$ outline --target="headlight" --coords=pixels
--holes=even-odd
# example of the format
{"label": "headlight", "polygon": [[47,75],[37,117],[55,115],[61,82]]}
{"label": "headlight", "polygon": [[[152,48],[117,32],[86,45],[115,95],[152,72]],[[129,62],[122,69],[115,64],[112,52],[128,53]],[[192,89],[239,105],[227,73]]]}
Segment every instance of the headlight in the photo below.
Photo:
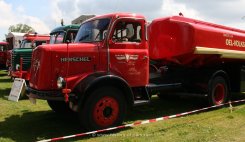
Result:
{"label": "headlight", "polygon": [[18,64],[16,64],[16,70],[19,70],[20,69],[20,65]]}
{"label": "headlight", "polygon": [[65,82],[64,78],[60,77],[58,77],[57,82],[57,87],[60,89],[64,87],[65,87],[66,82]]}

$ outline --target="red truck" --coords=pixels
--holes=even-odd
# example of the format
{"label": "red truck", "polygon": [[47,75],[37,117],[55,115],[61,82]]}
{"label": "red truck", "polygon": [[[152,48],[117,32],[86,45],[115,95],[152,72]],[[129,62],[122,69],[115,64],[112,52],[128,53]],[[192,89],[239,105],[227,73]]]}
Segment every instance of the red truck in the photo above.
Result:
{"label": "red truck", "polygon": [[181,93],[185,94],[204,95],[209,105],[217,105],[226,102],[230,96],[230,92],[239,92],[244,89],[245,67],[244,69],[245,57],[245,31],[188,18],[181,16],[177,16],[155,19],[148,25],[144,16],[136,14],[124,13],[114,13],[95,17],[82,23],[79,30],[74,43],[69,44],[43,45],[34,50],[31,68],[31,74],[30,83],[27,88],[28,96],[35,99],[43,99],[47,100],[51,108],[56,112],[65,112],[70,110],[78,112],[79,119],[83,127],[90,129],[99,129],[119,125],[123,122],[127,109],[133,106],[149,103],[152,96],[158,94],[160,98],[165,94]]}
{"label": "red truck", "polygon": [[33,49],[40,45],[47,44],[49,43],[50,37],[49,35],[43,35],[35,33],[28,33],[24,35],[19,48],[14,48],[11,53],[10,58],[11,56],[11,64],[10,73],[11,77],[16,78],[22,78],[28,81],[30,77],[30,75],[29,70],[31,65],[31,61],[32,53]]}
{"label": "red truck", "polygon": [[8,42],[0,42],[0,67],[6,67],[7,56],[8,48]]}

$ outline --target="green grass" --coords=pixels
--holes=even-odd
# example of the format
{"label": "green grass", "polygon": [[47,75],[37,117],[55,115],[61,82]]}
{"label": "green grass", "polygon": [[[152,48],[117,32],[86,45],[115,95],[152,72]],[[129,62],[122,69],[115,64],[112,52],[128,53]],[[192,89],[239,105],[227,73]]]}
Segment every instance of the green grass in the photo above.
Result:
{"label": "green grass", "polygon": [[[162,121],[130,128],[123,129],[101,134],[97,134],[84,137],[69,139],[64,141],[79,141],[98,142],[109,141],[113,142],[124,141],[145,141],[149,142],[154,141],[178,142],[180,141],[193,142],[191,141],[201,142],[232,141],[241,142],[245,141],[245,104],[240,104],[235,106],[234,105],[234,110],[231,114],[229,108],[225,107],[221,109],[217,109],[210,111],[178,118],[171,119],[166,121]],[[0,71],[0,142],[24,141],[23,142],[33,141],[74,134],[84,132],[84,131],[79,125],[78,121],[75,116],[66,116],[58,115],[51,111],[46,101],[38,100],[36,105],[31,104],[29,100],[21,100],[17,102],[8,101],[6,97],[10,91],[12,83],[10,79],[7,75],[6,71]],[[203,99],[197,98],[182,97],[174,100],[161,100],[154,96],[151,105],[135,107],[128,115],[124,123],[131,123],[136,121],[149,119],[188,111],[204,107]],[[244,99],[245,97],[243,94],[238,94],[232,99]]]}

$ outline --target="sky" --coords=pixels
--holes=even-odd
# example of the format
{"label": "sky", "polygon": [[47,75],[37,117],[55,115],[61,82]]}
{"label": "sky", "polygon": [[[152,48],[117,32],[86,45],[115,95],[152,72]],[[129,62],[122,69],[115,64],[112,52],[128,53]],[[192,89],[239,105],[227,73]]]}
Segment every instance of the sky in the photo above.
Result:
{"label": "sky", "polygon": [[83,14],[92,14],[99,15],[116,12],[130,12],[134,13],[143,14],[147,19],[148,22],[156,18],[176,15],[180,12],[182,12],[184,16],[223,25],[241,29],[245,30],[245,0],[194,0],[125,0],[0,0],[0,41],[4,40],[10,26],[15,25],[19,23],[27,24],[35,29],[37,33],[44,34],[48,34],[51,30],[60,25],[61,19],[64,19],[64,24],[70,24],[72,20],[78,17]]}

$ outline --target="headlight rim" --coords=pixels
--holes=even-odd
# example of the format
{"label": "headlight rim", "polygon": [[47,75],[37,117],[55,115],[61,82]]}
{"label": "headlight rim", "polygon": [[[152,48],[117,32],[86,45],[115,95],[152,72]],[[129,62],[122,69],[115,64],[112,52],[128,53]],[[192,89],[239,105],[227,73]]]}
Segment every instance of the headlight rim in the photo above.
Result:
{"label": "headlight rim", "polygon": [[20,64],[16,64],[15,68],[17,71],[20,70]]}
{"label": "headlight rim", "polygon": [[64,88],[66,83],[64,78],[62,77],[58,77],[57,80],[57,85],[58,89],[60,89]]}

